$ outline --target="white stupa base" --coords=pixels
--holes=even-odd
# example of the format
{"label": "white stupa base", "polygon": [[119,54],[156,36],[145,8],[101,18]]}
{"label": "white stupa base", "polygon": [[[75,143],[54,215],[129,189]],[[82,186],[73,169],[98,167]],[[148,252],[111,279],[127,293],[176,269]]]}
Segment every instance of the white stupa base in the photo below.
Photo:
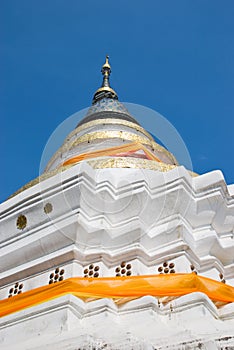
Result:
{"label": "white stupa base", "polygon": [[2,318],[0,324],[0,350],[36,350],[43,349],[52,350],[105,349],[111,350],[134,349],[158,349],[234,349],[234,303],[227,305],[218,310],[207,296],[201,293],[193,293],[174,300],[166,305],[158,304],[158,300],[150,296],[143,297],[118,306],[110,299],[102,299],[89,302],[85,302],[78,298],[71,295],[64,296],[10,315]]}

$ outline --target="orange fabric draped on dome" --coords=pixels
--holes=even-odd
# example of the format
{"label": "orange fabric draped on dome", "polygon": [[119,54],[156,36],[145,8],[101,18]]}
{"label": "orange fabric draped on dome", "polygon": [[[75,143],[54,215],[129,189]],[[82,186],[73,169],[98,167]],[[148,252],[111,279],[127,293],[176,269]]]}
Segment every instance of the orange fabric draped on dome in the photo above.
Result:
{"label": "orange fabric draped on dome", "polygon": [[64,295],[69,294],[82,298],[110,298],[115,299],[128,298],[136,298],[148,295],[157,297],[170,296],[180,296],[194,292],[201,292],[206,294],[211,300],[225,302],[225,303],[234,302],[234,287],[222,283],[211,279],[199,276],[192,273],[190,274],[156,275],[117,277],[89,278],[72,278],[53,284],[34,289],[4,300],[0,301],[0,315],[1,317],[50,300]]}
{"label": "orange fabric draped on dome", "polygon": [[160,162],[162,161],[158,158],[151,152],[142,144],[137,142],[133,142],[124,145],[97,150],[92,152],[83,153],[79,155],[73,157],[65,161],[62,165],[64,166],[73,164],[83,160],[93,158],[107,156],[121,156],[121,154],[129,152],[135,152],[140,150],[144,151],[147,157],[147,159],[156,161]]}

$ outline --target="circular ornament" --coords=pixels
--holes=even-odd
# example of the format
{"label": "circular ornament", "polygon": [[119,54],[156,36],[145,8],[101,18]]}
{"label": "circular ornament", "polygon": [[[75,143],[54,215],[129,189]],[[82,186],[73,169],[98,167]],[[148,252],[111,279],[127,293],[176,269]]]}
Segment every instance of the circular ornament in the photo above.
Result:
{"label": "circular ornament", "polygon": [[19,216],[18,216],[16,224],[17,228],[17,229],[22,230],[27,226],[27,219],[25,215],[21,215]]}
{"label": "circular ornament", "polygon": [[47,214],[49,214],[51,211],[52,213],[53,207],[51,203],[46,203],[44,207],[44,212]]}

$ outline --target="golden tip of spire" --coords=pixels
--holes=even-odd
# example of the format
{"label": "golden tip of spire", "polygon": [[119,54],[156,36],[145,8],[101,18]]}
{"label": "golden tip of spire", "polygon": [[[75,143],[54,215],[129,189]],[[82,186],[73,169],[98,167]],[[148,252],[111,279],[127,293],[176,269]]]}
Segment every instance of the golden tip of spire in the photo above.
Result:
{"label": "golden tip of spire", "polygon": [[109,55],[106,55],[106,60],[103,66],[102,65],[102,69],[108,68],[106,69],[111,69],[111,67],[109,63]]}

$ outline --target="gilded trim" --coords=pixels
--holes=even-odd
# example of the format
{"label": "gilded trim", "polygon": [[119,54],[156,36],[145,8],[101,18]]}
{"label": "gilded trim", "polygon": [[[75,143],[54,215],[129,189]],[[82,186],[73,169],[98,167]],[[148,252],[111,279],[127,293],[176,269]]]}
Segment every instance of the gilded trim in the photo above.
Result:
{"label": "gilded trim", "polygon": [[95,96],[98,92],[103,91],[108,91],[114,93],[115,96],[116,94],[116,92],[111,88],[107,86],[105,86],[100,88],[95,92]]}
{"label": "gilded trim", "polygon": [[156,171],[165,172],[169,171],[178,166],[174,165],[171,165],[163,163],[145,159],[138,158],[124,157],[108,157],[110,158],[104,157],[106,158],[101,158],[97,159],[89,160],[87,162],[92,168],[96,169],[117,168],[123,168],[144,169],[148,169]]}
{"label": "gilded trim", "polygon": [[75,146],[76,146],[81,143],[94,141],[98,139],[108,139],[119,138],[123,140],[133,141],[135,142],[139,142],[143,144],[151,146],[153,149],[153,145],[154,141],[150,140],[147,138],[130,132],[118,130],[105,130],[101,131],[97,131],[85,134],[81,136],[74,141],[70,142],[67,143],[68,148],[66,147],[64,148],[69,150]]}
{"label": "gilded trim", "polygon": [[147,137],[153,141],[154,141],[153,137],[142,127],[132,122],[130,122],[125,120],[119,119],[105,118],[107,119],[99,119],[88,122],[78,127],[74,130],[67,136],[66,140],[68,140],[73,137],[73,136],[79,132],[80,132],[93,126],[100,125],[105,125],[103,124],[112,125],[123,125],[138,131],[142,133]]}

